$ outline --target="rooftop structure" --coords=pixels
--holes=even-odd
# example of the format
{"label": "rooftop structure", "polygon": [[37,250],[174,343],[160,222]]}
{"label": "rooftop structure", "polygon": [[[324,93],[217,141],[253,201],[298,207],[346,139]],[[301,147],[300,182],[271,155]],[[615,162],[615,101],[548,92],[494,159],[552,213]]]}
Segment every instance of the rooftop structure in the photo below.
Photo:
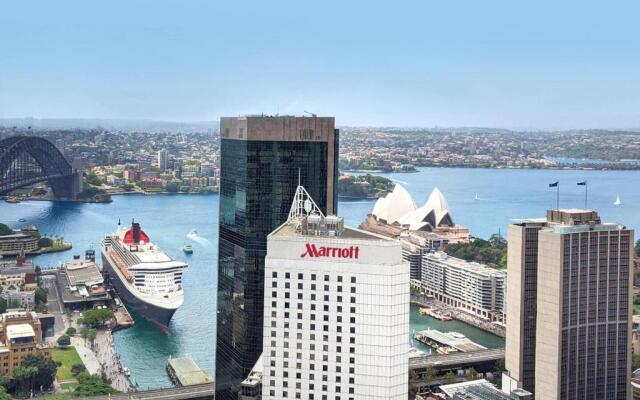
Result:
{"label": "rooftop structure", "polygon": [[533,396],[529,393],[521,389],[517,389],[509,394],[503,393],[490,383],[484,379],[470,381],[440,386],[440,391],[452,400],[532,400]]}
{"label": "rooftop structure", "polygon": [[448,332],[444,333],[435,329],[428,329],[414,333],[417,340],[430,346],[438,348],[443,347],[453,351],[470,352],[487,349],[486,348],[472,341],[462,334],[455,332]]}

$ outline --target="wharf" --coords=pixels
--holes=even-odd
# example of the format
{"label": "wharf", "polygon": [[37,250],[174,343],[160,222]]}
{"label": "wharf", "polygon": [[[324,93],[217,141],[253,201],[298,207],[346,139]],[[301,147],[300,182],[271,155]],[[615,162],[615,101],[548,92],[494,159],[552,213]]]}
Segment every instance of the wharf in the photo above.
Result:
{"label": "wharf", "polygon": [[434,329],[428,329],[414,333],[414,338],[418,341],[435,349],[438,353],[443,354],[454,351],[469,352],[481,350],[485,350],[486,348],[472,341],[465,336],[459,333],[453,332],[444,333]]}
{"label": "wharf", "polygon": [[116,298],[116,305],[113,312],[116,323],[115,327],[113,329],[114,331],[128,328],[134,325],[134,320],[124,305],[120,300]]}
{"label": "wharf", "polygon": [[213,379],[204,371],[198,367],[196,363],[189,357],[180,357],[178,358],[170,358],[167,363],[167,372],[172,382],[177,385],[182,386],[201,385],[199,384],[213,383]]}

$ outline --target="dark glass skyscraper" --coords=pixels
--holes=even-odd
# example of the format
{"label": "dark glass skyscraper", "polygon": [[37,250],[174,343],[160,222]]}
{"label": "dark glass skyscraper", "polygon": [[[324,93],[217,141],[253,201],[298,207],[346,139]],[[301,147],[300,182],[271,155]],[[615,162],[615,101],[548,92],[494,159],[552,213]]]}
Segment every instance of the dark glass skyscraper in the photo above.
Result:
{"label": "dark glass skyscraper", "polygon": [[217,399],[237,399],[240,384],[248,374],[262,352],[264,280],[264,263],[267,235],[286,221],[298,182],[302,184],[325,214],[335,214],[337,203],[338,135],[333,117],[280,117],[251,116],[236,118],[222,118],[220,124],[221,152],[220,211],[217,311],[216,382]]}

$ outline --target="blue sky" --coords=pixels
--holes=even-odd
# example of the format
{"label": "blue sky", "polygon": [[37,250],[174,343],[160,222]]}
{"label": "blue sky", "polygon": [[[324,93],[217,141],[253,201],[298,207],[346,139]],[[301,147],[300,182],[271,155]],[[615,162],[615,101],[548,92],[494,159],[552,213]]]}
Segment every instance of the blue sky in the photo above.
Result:
{"label": "blue sky", "polygon": [[105,1],[8,1],[0,2],[0,117],[136,118],[185,121],[216,119],[220,116],[253,113],[301,114],[305,110],[336,117],[338,125],[399,126],[477,126],[536,129],[597,128],[639,128],[640,120],[640,2],[474,1],[224,1],[113,0]]}

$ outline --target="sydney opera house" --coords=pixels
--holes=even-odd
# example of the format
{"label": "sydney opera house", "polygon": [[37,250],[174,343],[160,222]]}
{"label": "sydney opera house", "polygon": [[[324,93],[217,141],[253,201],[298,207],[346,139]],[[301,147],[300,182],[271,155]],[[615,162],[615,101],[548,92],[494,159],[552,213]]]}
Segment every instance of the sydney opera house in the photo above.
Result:
{"label": "sydney opera house", "polygon": [[412,197],[402,185],[396,184],[392,192],[376,201],[372,212],[359,227],[364,230],[385,236],[402,240],[404,258],[411,264],[411,279],[420,280],[422,259],[423,255],[440,249],[449,243],[469,242],[469,229],[455,223],[445,197],[439,189],[435,188],[422,206],[418,207]]}

